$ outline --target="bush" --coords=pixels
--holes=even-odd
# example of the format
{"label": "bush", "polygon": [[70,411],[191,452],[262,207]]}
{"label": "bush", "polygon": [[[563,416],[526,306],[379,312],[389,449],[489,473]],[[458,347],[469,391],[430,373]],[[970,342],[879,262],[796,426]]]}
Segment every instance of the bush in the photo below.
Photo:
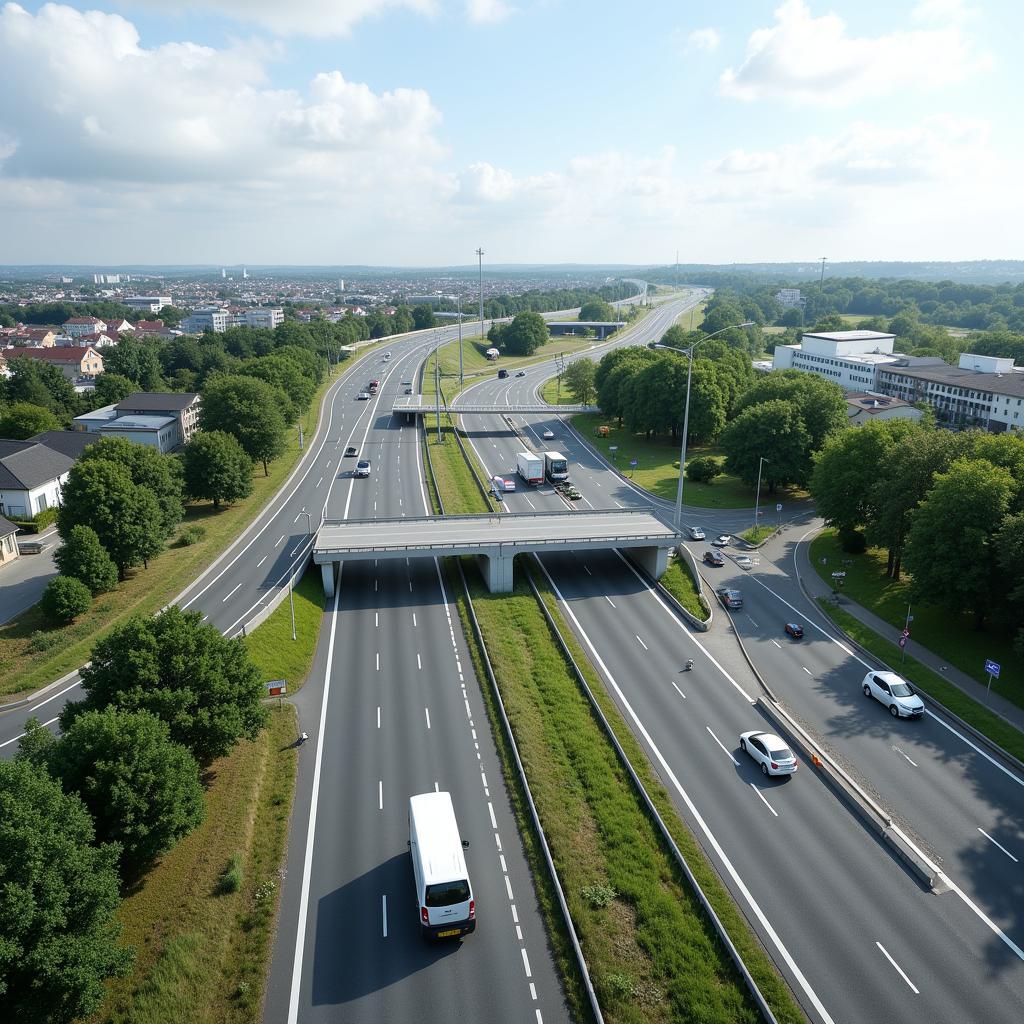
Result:
{"label": "bush", "polygon": [[175,546],[182,547],[192,546],[204,539],[206,532],[204,527],[197,525],[193,525],[182,531],[175,543]]}
{"label": "bush", "polygon": [[867,543],[863,533],[853,528],[847,527],[839,528],[838,534],[838,538],[843,551],[849,554],[863,554],[867,549]]}
{"label": "bush", "polygon": [[718,460],[710,455],[689,461],[686,466],[686,476],[688,480],[695,482],[709,483],[717,476],[722,474],[723,470]]}
{"label": "bush", "polygon": [[241,855],[236,853],[230,859],[222,873],[218,882],[218,894],[228,894],[236,892],[241,888],[244,877]]}
{"label": "bush", "polygon": [[78,580],[85,585],[93,596],[116,589],[117,583],[117,569],[100,542],[96,532],[89,527],[81,524],[72,527],[66,539],[55,555],[55,562],[62,575]]}
{"label": "bush", "polygon": [[41,610],[46,618],[54,624],[64,624],[69,623],[89,609],[92,599],[89,589],[79,580],[72,577],[58,576],[47,585],[40,601]]}

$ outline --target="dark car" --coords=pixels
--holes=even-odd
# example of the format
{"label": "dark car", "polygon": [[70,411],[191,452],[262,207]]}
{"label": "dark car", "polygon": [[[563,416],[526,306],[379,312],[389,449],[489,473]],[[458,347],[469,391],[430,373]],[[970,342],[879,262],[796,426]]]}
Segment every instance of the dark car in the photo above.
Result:
{"label": "dark car", "polygon": [[723,588],[716,589],[716,594],[723,606],[728,609],[733,610],[743,608],[743,599],[740,591],[730,588]]}
{"label": "dark car", "polygon": [[703,562],[708,565],[719,567],[723,566],[725,561],[723,555],[718,551],[707,549],[703,555]]}
{"label": "dark car", "polygon": [[504,379],[508,377],[509,373],[507,369],[499,369],[497,375],[499,379]]}
{"label": "dark car", "polygon": [[346,447],[344,454],[345,457],[352,457],[357,455],[358,451],[357,447],[352,445]]}
{"label": "dark car", "polygon": [[525,370],[521,370],[516,373],[515,377],[524,377],[526,376],[526,372]]}
{"label": "dark car", "polygon": [[411,395],[413,394],[413,390],[412,386],[407,386],[404,390],[404,394],[407,395]]}
{"label": "dark car", "polygon": [[790,622],[786,622],[784,629],[786,634],[796,639],[801,639],[804,635],[804,630],[801,624]]}

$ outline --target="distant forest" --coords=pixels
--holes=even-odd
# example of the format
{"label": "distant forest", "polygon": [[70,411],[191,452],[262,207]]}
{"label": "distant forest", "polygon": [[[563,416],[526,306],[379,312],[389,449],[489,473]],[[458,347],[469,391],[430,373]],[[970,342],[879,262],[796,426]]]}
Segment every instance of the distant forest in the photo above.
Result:
{"label": "distant forest", "polygon": [[[826,261],[825,278],[903,279],[910,280],[951,281],[984,284],[1016,283],[1024,281],[1024,260],[990,260],[983,261],[933,262],[890,262],[876,261],[852,262]],[[657,283],[706,283],[707,275],[735,275],[779,282],[786,281],[805,287],[811,282],[817,283],[821,272],[821,260],[798,263],[751,263],[726,265],[718,264],[684,264],[659,267],[642,274],[647,280]]]}

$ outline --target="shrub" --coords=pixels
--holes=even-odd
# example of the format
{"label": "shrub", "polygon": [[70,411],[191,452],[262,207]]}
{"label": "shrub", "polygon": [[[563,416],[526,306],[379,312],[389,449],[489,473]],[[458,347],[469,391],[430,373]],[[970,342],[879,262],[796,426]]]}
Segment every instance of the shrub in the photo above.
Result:
{"label": "shrub", "polygon": [[94,596],[114,589],[117,585],[117,569],[99,540],[94,530],[84,525],[74,525],[55,555],[55,562],[62,575],[79,580]]}
{"label": "shrub", "polygon": [[203,540],[205,536],[206,532],[204,527],[197,525],[186,527],[179,536],[174,546],[183,547],[191,546]]}
{"label": "shrub", "polygon": [[686,464],[686,476],[689,481],[709,483],[717,476],[722,474],[723,470],[718,460],[710,455],[692,460]]}
{"label": "shrub", "polygon": [[838,532],[838,538],[843,551],[849,554],[863,554],[867,549],[867,543],[863,533],[853,528],[847,527],[841,527]]}
{"label": "shrub", "polygon": [[581,894],[586,901],[595,909],[607,907],[617,898],[618,894],[616,890],[613,886],[606,884],[594,884],[583,887]]}
{"label": "shrub", "polygon": [[244,875],[241,855],[236,852],[231,858],[221,874],[218,884],[218,894],[228,894],[237,892],[240,888],[244,879]]}
{"label": "shrub", "polygon": [[41,609],[45,617],[54,624],[67,624],[89,609],[92,599],[89,589],[79,580],[72,577],[58,576],[47,585],[40,602]]}

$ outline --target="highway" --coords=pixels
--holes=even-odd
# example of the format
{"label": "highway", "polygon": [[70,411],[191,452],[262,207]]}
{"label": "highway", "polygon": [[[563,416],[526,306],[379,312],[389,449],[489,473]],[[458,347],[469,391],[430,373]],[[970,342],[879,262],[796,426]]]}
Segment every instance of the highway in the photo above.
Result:
{"label": "highway", "polygon": [[[759,689],[720,607],[710,633],[689,631],[620,555],[544,556],[543,561],[568,617],[686,818],[812,1019],[823,1021],[1017,1021],[1024,1015],[1024,967],[1019,950],[1024,930],[1020,866],[976,829],[980,828],[1023,861],[1020,778],[969,745],[939,719],[893,722],[884,708],[860,695],[865,666],[813,624],[820,621],[793,579],[793,547],[805,528],[797,527],[762,552],[754,570],[746,574],[729,557],[725,568],[706,570],[709,580],[741,587],[747,606],[733,618],[757,666],[795,714],[875,792],[942,866],[950,887],[940,895],[923,891],[916,879],[806,767],[790,780],[765,780],[737,746],[740,731],[772,727],[751,704]],[[647,501],[553,415],[515,417],[536,450],[555,449],[570,457],[571,477],[585,494],[581,504],[604,508],[636,506]],[[463,421],[487,473],[510,474],[522,445],[499,416],[474,415]],[[527,403],[553,367],[532,368],[525,378],[480,383],[465,392],[467,402]],[[567,503],[547,485],[530,491],[519,480],[517,492],[504,495],[509,511],[565,508]],[[751,513],[686,510],[685,522],[700,522],[708,532],[735,532],[750,524]],[[786,641],[782,624],[793,617],[806,624],[806,640]],[[695,658],[694,672],[680,672],[685,658]],[[542,441],[540,430],[553,430],[554,441]]]}

